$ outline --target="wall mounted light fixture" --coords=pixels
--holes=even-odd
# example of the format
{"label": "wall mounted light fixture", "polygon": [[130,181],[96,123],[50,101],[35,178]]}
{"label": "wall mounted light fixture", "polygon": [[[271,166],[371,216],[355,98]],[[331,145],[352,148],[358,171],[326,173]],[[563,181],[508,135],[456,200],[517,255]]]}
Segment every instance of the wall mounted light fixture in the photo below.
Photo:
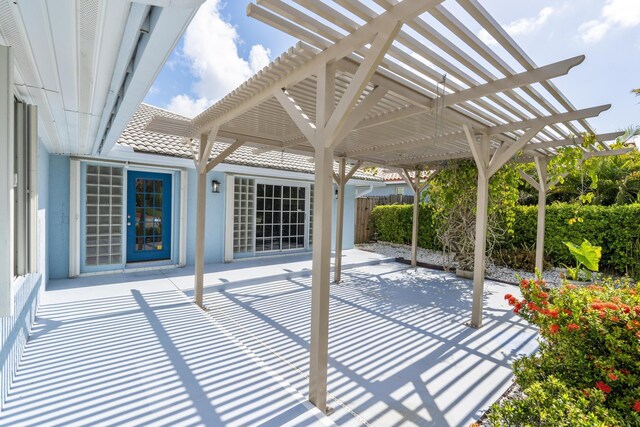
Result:
{"label": "wall mounted light fixture", "polygon": [[211,189],[212,193],[220,193],[220,182],[216,180],[212,180],[211,183]]}

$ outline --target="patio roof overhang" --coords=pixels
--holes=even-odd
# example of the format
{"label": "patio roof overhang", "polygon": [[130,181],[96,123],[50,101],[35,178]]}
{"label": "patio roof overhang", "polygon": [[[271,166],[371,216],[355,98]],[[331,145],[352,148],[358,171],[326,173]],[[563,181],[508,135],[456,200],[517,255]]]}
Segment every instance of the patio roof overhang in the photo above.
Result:
{"label": "patio roof overhang", "polygon": [[[584,55],[538,67],[476,0],[373,0],[367,1],[261,0],[248,6],[248,15],[300,39],[299,43],[224,98],[189,121],[155,117],[146,129],[181,136],[191,144],[199,173],[196,257],[196,302],[202,305],[206,173],[243,143],[262,148],[308,153],[316,162],[313,244],[313,301],[311,337],[310,401],[320,408],[326,410],[327,342],[331,247],[331,229],[332,179],[339,185],[339,204],[343,203],[344,185],[352,171],[346,170],[346,158],[359,165],[370,164],[404,169],[405,178],[416,193],[426,184],[415,170],[436,169],[449,159],[473,158],[478,168],[478,198],[472,327],[481,327],[482,319],[488,192],[490,176],[520,152],[526,160],[547,159],[555,155],[559,147],[583,144],[583,135],[595,133],[586,120],[610,108],[609,104],[577,110],[550,80],[564,75],[584,60]],[[587,148],[602,154],[615,154],[604,142],[616,138],[620,133],[596,134],[596,145]],[[216,137],[235,140],[213,159],[210,153]],[[496,40],[496,48],[490,47],[475,34],[480,27]],[[333,157],[341,158],[339,174],[333,172]],[[417,237],[417,214],[414,214],[414,259]]]}

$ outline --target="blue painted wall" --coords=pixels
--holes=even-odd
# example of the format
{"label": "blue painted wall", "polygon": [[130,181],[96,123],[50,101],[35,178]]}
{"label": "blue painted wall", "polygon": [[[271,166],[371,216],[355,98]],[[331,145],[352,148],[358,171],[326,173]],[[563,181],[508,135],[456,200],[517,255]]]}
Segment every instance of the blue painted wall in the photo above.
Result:
{"label": "blue painted wall", "polygon": [[[212,193],[208,187],[206,195],[207,218],[205,224],[205,263],[215,263],[222,262],[224,257],[224,228],[225,220],[224,216],[225,208],[225,177],[223,173],[213,171],[207,174],[207,180],[208,186],[213,179],[221,183],[220,188],[220,193]],[[196,220],[197,206],[197,175],[195,170],[190,169],[188,174],[189,178],[188,186],[187,209],[188,220],[187,225],[187,264],[191,265],[195,263]]]}
{"label": "blue painted wall", "polygon": [[[70,160],[68,156],[50,155],[49,184],[50,197],[48,217],[49,225],[49,246],[50,278],[55,279],[68,277],[69,231],[69,171]],[[224,173],[212,171],[207,176],[207,184],[215,179],[221,183],[220,193],[213,193],[207,187],[207,211],[205,251],[205,263],[216,263],[223,262],[224,256],[225,193],[226,189]],[[190,266],[195,262],[197,174],[192,168],[188,173],[187,220],[187,248],[186,261]],[[343,239],[343,249],[349,249],[354,247],[355,196],[356,190],[354,186],[348,185],[345,194],[345,217]],[[335,246],[335,230],[337,202],[334,198],[333,217],[332,246]],[[178,241],[173,244],[177,247]]]}
{"label": "blue painted wall", "polygon": [[[356,187],[348,184],[345,188],[345,203],[344,212],[343,235],[343,250],[354,248],[355,232],[355,213]],[[332,229],[332,250],[335,249],[337,214],[337,201],[335,196],[333,200]],[[337,185],[334,185],[334,194],[337,189]]]}
{"label": "blue painted wall", "polygon": [[38,218],[37,222],[38,248],[38,272],[18,279],[14,303],[14,316],[0,318],[0,412],[4,405],[10,383],[14,375],[21,357],[35,317],[41,293],[45,287],[48,280],[47,240],[49,188],[47,183],[49,178],[50,155],[41,143],[38,150]]}
{"label": "blue painted wall", "polygon": [[70,185],[69,181],[70,177],[70,160],[69,156],[57,155],[51,155],[49,166],[49,207],[48,218],[49,256],[50,266],[49,275],[51,279],[67,278],[69,270],[69,209],[70,201],[69,197]]}

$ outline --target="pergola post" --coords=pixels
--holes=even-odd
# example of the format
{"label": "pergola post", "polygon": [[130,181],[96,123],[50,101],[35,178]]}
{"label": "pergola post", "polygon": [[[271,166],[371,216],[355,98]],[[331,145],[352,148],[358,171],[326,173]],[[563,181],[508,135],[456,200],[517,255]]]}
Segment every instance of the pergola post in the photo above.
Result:
{"label": "pergola post", "polygon": [[321,148],[316,150],[315,159],[314,217],[313,234],[311,325],[310,354],[309,389],[309,401],[322,410],[326,412],[327,375],[328,363],[328,342],[330,283],[331,238],[332,207],[333,197],[332,175],[333,171],[333,148]]}
{"label": "pergola post", "polygon": [[344,203],[346,183],[352,177],[362,164],[359,160],[350,170],[347,174],[346,169],[346,157],[341,157],[339,160],[339,170],[338,174],[334,174],[334,179],[338,187],[338,202],[337,213],[336,236],[334,270],[334,283],[341,283],[342,256],[344,221]]}
{"label": "pergola post", "polygon": [[341,280],[341,264],[342,253],[344,216],[345,180],[346,158],[342,156],[339,160],[338,182],[337,180],[338,192],[337,221],[336,226],[334,273],[334,283],[339,283]]}
{"label": "pergola post", "polygon": [[489,187],[490,178],[528,143],[546,124],[539,123],[529,128],[518,140],[509,145],[503,143],[491,156],[491,139],[489,133],[483,133],[479,142],[468,125],[463,125],[463,129],[470,147],[478,172],[477,204],[474,257],[474,269],[472,315],[471,326],[477,328],[482,327],[482,318],[486,252],[486,236],[488,221]]}
{"label": "pergola post", "polygon": [[472,316],[471,325],[474,327],[481,327],[482,321],[483,298],[485,271],[486,245],[486,236],[488,220],[489,186],[489,182],[490,176],[488,175],[490,140],[488,135],[483,134],[480,141],[476,162],[478,170],[477,189],[477,202],[474,259],[474,270]]}
{"label": "pergola post", "polygon": [[[199,307],[203,308],[203,287],[204,265],[205,236],[206,214],[206,203],[207,173],[205,168],[195,167],[198,174],[197,187],[197,203],[196,236],[195,271],[194,301]],[[203,133],[200,138],[198,165],[208,160],[209,153],[205,153],[209,135]],[[211,136],[215,140],[215,135]]]}
{"label": "pergola post", "polygon": [[544,157],[536,156],[534,159],[537,171],[539,184],[538,191],[538,207],[537,226],[536,249],[535,267],[538,272],[542,273],[543,269],[545,232],[546,210],[546,198],[549,185],[547,175],[547,170],[548,160]]}
{"label": "pergola post", "polygon": [[213,125],[210,134],[205,133],[201,134],[198,154],[193,153],[196,166],[196,171],[198,175],[197,186],[196,241],[194,291],[194,301],[199,307],[204,308],[203,298],[204,290],[204,262],[205,240],[206,208],[207,173],[224,160],[245,142],[244,140],[237,140],[231,144],[214,158],[209,160],[219,129],[219,125]]}
{"label": "pergola post", "polygon": [[437,170],[435,170],[428,176],[422,177],[420,170],[415,170],[415,174],[412,178],[410,171],[403,168],[400,174],[411,189],[414,195],[412,223],[412,241],[411,245],[412,249],[411,261],[411,265],[413,268],[417,267],[418,232],[419,228],[419,210],[420,196],[422,192],[426,187],[430,180],[437,174]]}
{"label": "pergola post", "polygon": [[[276,88],[273,94],[313,147],[315,154],[314,224],[313,232],[312,297],[311,320],[309,386],[309,401],[325,413],[328,409],[326,404],[327,392],[329,305],[331,241],[331,223],[333,156],[335,147],[365,116],[376,104],[385,90],[375,88],[362,99],[361,98],[373,75],[402,26],[402,20],[392,20],[369,37],[358,40],[358,45],[370,42],[370,47],[349,85],[337,104],[335,100],[335,62],[341,55],[328,59],[317,71],[316,102],[316,121],[315,126],[309,121],[309,117],[284,88]],[[393,10],[402,5],[402,10],[410,5],[415,6],[412,1],[394,6]],[[341,233],[336,236],[336,241],[341,238]]]}

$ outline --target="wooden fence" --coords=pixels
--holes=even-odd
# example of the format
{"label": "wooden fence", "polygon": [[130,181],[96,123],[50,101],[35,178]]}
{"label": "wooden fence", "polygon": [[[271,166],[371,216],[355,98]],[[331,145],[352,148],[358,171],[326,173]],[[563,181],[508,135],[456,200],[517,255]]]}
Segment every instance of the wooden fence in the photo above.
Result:
{"label": "wooden fence", "polygon": [[361,198],[356,199],[355,232],[355,243],[363,243],[370,242],[374,236],[374,231],[371,225],[370,218],[371,213],[375,206],[381,205],[402,204],[413,204],[413,196],[401,195],[388,195],[386,196],[377,196]]}

